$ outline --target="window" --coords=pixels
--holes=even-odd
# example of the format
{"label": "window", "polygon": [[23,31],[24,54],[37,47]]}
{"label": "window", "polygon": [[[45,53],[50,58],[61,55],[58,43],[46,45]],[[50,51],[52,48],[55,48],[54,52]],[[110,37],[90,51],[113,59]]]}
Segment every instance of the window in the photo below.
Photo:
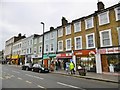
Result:
{"label": "window", "polygon": [[82,49],[82,37],[80,36],[76,37],[75,38],[75,50]]}
{"label": "window", "polygon": [[69,26],[66,26],[66,35],[72,34],[71,33],[71,25],[67,25]]}
{"label": "window", "polygon": [[109,30],[100,31],[100,37],[101,47],[109,46],[113,45],[112,44],[111,32],[110,28]]}
{"label": "window", "polygon": [[30,49],[30,53],[32,53],[31,47]]}
{"label": "window", "polygon": [[42,41],[42,37],[39,37],[39,43],[43,42]]}
{"label": "window", "polygon": [[116,20],[116,21],[120,20],[120,7],[116,7],[118,8],[115,8]]}
{"label": "window", "polygon": [[92,28],[93,26],[93,17],[86,19],[85,22],[86,29]]}
{"label": "window", "polygon": [[90,33],[92,34],[87,34],[86,37],[86,43],[87,49],[91,48],[95,48],[95,40],[94,33]]}
{"label": "window", "polygon": [[53,43],[51,43],[50,48],[51,46],[51,51],[53,51]]}
{"label": "window", "polygon": [[71,37],[70,39],[66,39],[66,50],[71,50]]}
{"label": "window", "polygon": [[54,32],[51,32],[51,36],[50,34],[52,40],[54,37]]}
{"label": "window", "polygon": [[78,22],[74,23],[74,32],[78,32],[81,31],[81,22]]}
{"label": "window", "polygon": [[110,23],[109,22],[109,12],[108,11],[103,13],[102,13],[98,15],[99,21],[99,25],[102,25]]}
{"label": "window", "polygon": [[48,34],[46,34],[45,37],[46,40],[48,40]]}
{"label": "window", "polygon": [[63,51],[63,41],[61,40],[62,41],[58,41],[58,51]]}
{"label": "window", "polygon": [[33,44],[33,40],[30,40],[31,46]]}
{"label": "window", "polygon": [[40,45],[39,50],[40,54],[42,51],[42,47]]}
{"label": "window", "polygon": [[37,44],[37,39],[34,39],[34,44]]}
{"label": "window", "polygon": [[46,45],[46,52],[48,52],[48,45]]}
{"label": "window", "polygon": [[62,28],[58,30],[58,37],[62,37],[63,35],[63,29]]}
{"label": "window", "polygon": [[34,47],[34,53],[37,53],[37,49],[38,48]]}
{"label": "window", "polygon": [[119,46],[120,44],[120,27],[117,27],[118,32],[118,36]]}

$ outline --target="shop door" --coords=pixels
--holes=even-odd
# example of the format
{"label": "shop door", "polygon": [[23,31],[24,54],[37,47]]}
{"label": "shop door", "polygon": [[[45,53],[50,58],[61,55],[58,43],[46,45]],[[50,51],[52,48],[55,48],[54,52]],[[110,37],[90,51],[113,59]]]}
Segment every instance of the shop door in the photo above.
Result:
{"label": "shop door", "polygon": [[105,72],[109,72],[109,69],[107,68],[109,68],[107,60],[107,56],[105,55],[101,55],[101,59],[102,63],[101,61],[102,65],[102,71]]}

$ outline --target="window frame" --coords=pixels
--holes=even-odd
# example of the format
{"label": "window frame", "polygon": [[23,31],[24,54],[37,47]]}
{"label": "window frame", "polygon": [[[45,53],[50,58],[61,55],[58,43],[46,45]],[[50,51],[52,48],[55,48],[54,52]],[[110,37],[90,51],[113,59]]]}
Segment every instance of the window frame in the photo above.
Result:
{"label": "window frame", "polygon": [[[63,40],[61,40],[59,41],[58,42],[58,51],[63,51]],[[62,44],[62,49],[59,48],[59,44],[61,41]]]}
{"label": "window frame", "polygon": [[[110,23],[109,12],[110,11],[108,11],[98,14],[99,24],[100,26],[103,25]],[[107,22],[102,23],[101,20],[101,15],[104,15],[102,14],[106,14],[107,20]]]}
{"label": "window frame", "polygon": [[[75,43],[75,50],[78,50],[82,49],[82,36],[76,36],[78,37],[74,37]],[[80,39],[81,44],[80,42],[81,46],[80,48],[77,48],[76,39],[79,38],[80,38]]]}
{"label": "window frame", "polygon": [[[71,33],[71,25],[68,25],[65,27],[66,35],[70,35]],[[70,29],[70,30],[69,34],[68,31]],[[68,28],[69,28],[69,29],[68,29]]]}
{"label": "window frame", "polygon": [[[94,27],[94,20],[93,19],[95,18],[91,17],[88,17],[90,18],[85,19],[85,27],[86,31],[88,29],[90,29]],[[86,21],[91,20],[92,22],[91,26],[92,25],[91,27],[87,27],[87,23],[89,22]]]}
{"label": "window frame", "polygon": [[[118,8],[113,9],[115,10],[115,13],[116,21],[119,21],[120,19],[118,17],[118,10],[117,9],[119,8],[120,10],[120,7],[116,7]],[[120,14],[120,13],[119,12],[119,14]]]}
{"label": "window frame", "polygon": [[59,28],[61,29],[58,29],[58,37],[62,37],[63,35],[63,28]]}
{"label": "window frame", "polygon": [[[80,32],[81,30],[81,21],[77,21],[79,22],[75,22],[74,25],[74,32],[77,33],[75,32]],[[77,30],[77,26],[78,28],[79,27],[79,30]],[[78,26],[78,25],[79,25],[79,26]]]}
{"label": "window frame", "polygon": [[[111,29],[107,29],[107,30],[103,30],[99,32],[100,34],[100,43],[101,47],[112,46],[112,40]],[[103,45],[103,39],[102,34],[103,32],[107,32],[108,31],[109,37],[110,43],[109,41],[110,45]]]}
{"label": "window frame", "polygon": [[118,43],[120,46],[120,34],[119,36],[120,32],[120,27],[117,27],[118,35]]}
{"label": "window frame", "polygon": [[[66,39],[66,52],[67,51],[71,50],[71,38],[70,38]],[[69,40],[70,40],[70,48],[67,48],[68,47],[67,42]]]}
{"label": "window frame", "polygon": [[[86,34],[86,48],[88,49],[95,48],[95,34],[93,33],[89,33],[91,34]],[[89,36],[92,35],[93,37],[93,46],[91,47],[89,47],[88,35]]]}

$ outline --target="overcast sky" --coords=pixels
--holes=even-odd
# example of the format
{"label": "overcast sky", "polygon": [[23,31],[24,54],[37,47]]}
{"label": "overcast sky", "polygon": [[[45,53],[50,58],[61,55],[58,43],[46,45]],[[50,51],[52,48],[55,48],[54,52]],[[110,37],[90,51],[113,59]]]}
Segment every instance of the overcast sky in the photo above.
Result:
{"label": "overcast sky", "polygon": [[[45,23],[45,31],[48,31],[51,26],[56,27],[61,25],[61,19],[63,15],[67,19],[69,23],[70,22],[81,17],[89,15],[93,13],[97,10],[97,4],[98,0],[0,0],[0,50],[4,49],[5,45],[5,41],[14,36],[18,35],[18,33],[22,33],[22,35],[26,34],[26,36],[29,36],[33,34],[42,34],[42,26],[40,23],[41,21]],[[105,8],[109,7],[118,3],[120,0],[99,0],[101,1],[105,4]]]}

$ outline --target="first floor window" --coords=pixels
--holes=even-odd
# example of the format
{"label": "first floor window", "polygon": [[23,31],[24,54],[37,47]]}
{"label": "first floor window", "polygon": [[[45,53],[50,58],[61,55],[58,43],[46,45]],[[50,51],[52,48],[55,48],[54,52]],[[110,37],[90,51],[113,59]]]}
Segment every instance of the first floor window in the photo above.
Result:
{"label": "first floor window", "polygon": [[67,39],[66,42],[66,50],[71,50],[71,39]]}
{"label": "first floor window", "polygon": [[112,41],[111,36],[111,30],[103,30],[105,31],[100,31],[100,40],[101,38],[100,42],[101,40],[101,45],[102,47],[107,46],[111,46],[112,44],[112,43],[111,39]]}
{"label": "first floor window", "polygon": [[120,44],[120,27],[117,28],[118,32],[118,36],[119,46]]}
{"label": "first floor window", "polygon": [[75,37],[75,47],[76,51],[77,49],[81,49],[82,47],[82,37],[80,35],[79,37]]}
{"label": "first floor window", "polygon": [[62,51],[63,49],[63,41],[58,41],[58,51]]}
{"label": "first floor window", "polygon": [[42,48],[41,45],[39,49],[40,53],[42,52]]}
{"label": "first floor window", "polygon": [[53,51],[53,44],[51,44],[51,51]]}
{"label": "first floor window", "polygon": [[46,45],[46,53],[48,50],[48,45]]}

